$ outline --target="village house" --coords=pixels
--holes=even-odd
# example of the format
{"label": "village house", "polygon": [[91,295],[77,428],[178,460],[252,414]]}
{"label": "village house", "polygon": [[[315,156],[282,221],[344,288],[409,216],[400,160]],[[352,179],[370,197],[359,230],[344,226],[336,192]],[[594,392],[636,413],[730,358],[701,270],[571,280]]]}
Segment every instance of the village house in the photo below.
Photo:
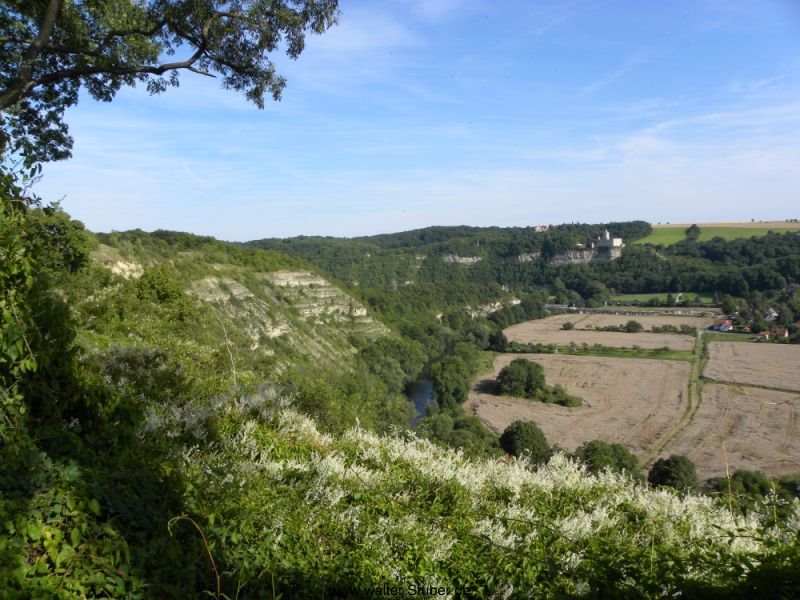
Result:
{"label": "village house", "polygon": [[788,328],[783,327],[772,328],[771,333],[775,339],[788,339],[789,335]]}
{"label": "village house", "polygon": [[733,328],[733,321],[729,319],[716,319],[711,327],[713,331],[725,332],[730,332]]}

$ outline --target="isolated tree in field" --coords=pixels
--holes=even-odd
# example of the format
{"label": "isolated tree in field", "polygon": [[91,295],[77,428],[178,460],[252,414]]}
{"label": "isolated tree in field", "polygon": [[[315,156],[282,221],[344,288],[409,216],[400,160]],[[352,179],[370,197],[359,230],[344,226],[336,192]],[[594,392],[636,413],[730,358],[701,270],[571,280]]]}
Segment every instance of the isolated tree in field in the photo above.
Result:
{"label": "isolated tree in field", "polygon": [[657,460],[651,468],[648,475],[648,480],[652,485],[670,487],[674,488],[681,491],[692,491],[696,489],[698,482],[694,463],[689,459],[682,455],[672,455],[666,459],[662,458]]}
{"label": "isolated tree in field", "polygon": [[516,457],[528,456],[533,463],[540,464],[546,462],[550,455],[550,449],[544,434],[535,422],[518,420],[510,424],[504,431],[500,438],[499,442],[502,449],[509,454]]}
{"label": "isolated tree in field", "polygon": [[65,0],[0,0],[0,111],[2,115],[2,139],[0,145],[4,154],[21,152],[28,164],[69,157],[72,144],[63,116],[65,109],[77,103],[81,87],[97,100],[110,101],[121,87],[144,83],[150,93],[158,93],[178,84],[180,70],[220,78],[222,87],[240,92],[261,109],[267,94],[278,100],[285,84],[268,55],[283,46],[290,58],[297,58],[303,50],[306,32],[322,33],[336,22],[338,0],[94,0],[88,3]]}
{"label": "isolated tree in field", "polygon": [[497,378],[500,394],[507,395],[525,397],[532,397],[539,390],[545,388],[545,378],[544,371],[541,365],[524,359],[515,359],[508,365],[501,370]]}
{"label": "isolated tree in field", "polygon": [[620,473],[626,473],[635,479],[642,479],[639,462],[637,458],[626,448],[619,444],[612,444],[599,440],[593,440],[583,444],[575,452],[575,457],[582,461],[591,473],[599,473],[607,469]]}
{"label": "isolated tree in field", "polygon": [[685,232],[687,239],[695,241],[698,239],[701,233],[701,229],[697,224],[693,224],[685,230]]}

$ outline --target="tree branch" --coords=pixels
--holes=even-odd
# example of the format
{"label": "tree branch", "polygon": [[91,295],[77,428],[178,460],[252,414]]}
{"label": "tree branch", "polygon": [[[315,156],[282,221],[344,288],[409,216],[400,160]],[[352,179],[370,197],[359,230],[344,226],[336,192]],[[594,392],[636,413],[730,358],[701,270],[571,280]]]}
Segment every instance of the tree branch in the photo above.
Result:
{"label": "tree branch", "polygon": [[203,26],[201,40],[192,56],[185,60],[157,65],[91,65],[58,71],[50,73],[32,81],[28,88],[45,85],[66,79],[73,79],[79,77],[101,74],[107,74],[120,76],[145,74],[160,75],[172,70],[186,69],[198,74],[214,77],[211,73],[198,69],[193,66],[206,52],[208,48],[210,29],[214,21],[224,18],[232,18],[237,17],[236,13],[217,12],[206,20]]}
{"label": "tree branch", "polygon": [[17,80],[4,92],[0,96],[0,111],[8,108],[18,102],[32,86],[33,76],[33,65],[49,39],[64,0],[50,0],[42,21],[39,32],[36,38],[30,45],[22,62]]}

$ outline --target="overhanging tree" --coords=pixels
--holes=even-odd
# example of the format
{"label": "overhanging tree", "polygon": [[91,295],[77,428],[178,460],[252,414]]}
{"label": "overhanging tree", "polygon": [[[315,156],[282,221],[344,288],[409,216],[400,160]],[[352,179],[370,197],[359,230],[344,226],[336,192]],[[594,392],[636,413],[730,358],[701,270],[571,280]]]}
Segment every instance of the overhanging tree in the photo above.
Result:
{"label": "overhanging tree", "polygon": [[290,58],[297,58],[304,49],[306,33],[322,33],[336,22],[338,0],[0,0],[0,112],[3,118],[0,145],[4,157],[18,153],[27,165],[70,157],[72,142],[63,118],[65,109],[77,103],[81,87],[97,100],[110,101],[122,86],[145,84],[150,93],[158,93],[178,84],[181,70],[219,78],[223,88],[241,92],[260,109],[267,94],[278,100],[286,80],[277,73],[269,54],[283,47]]}

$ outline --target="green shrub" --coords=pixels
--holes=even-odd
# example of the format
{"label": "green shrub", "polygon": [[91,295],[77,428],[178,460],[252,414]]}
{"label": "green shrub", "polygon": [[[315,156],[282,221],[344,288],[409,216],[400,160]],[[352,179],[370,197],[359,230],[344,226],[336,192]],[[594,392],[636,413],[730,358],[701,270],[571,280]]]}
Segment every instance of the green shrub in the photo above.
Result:
{"label": "green shrub", "polygon": [[694,463],[689,459],[682,455],[671,455],[668,459],[661,458],[656,461],[651,468],[648,475],[648,481],[653,485],[665,487],[671,487],[681,491],[694,491],[697,487],[698,482]]}
{"label": "green shrub", "polygon": [[499,440],[501,448],[514,457],[528,457],[534,464],[541,464],[547,461],[550,455],[550,447],[543,432],[534,422],[517,420],[510,424],[504,431]]}
{"label": "green shrub", "polygon": [[637,480],[643,479],[638,459],[625,447],[617,443],[610,444],[600,440],[592,440],[581,445],[574,453],[575,457],[583,462],[591,473],[599,473],[607,469],[619,473],[626,473]]}

